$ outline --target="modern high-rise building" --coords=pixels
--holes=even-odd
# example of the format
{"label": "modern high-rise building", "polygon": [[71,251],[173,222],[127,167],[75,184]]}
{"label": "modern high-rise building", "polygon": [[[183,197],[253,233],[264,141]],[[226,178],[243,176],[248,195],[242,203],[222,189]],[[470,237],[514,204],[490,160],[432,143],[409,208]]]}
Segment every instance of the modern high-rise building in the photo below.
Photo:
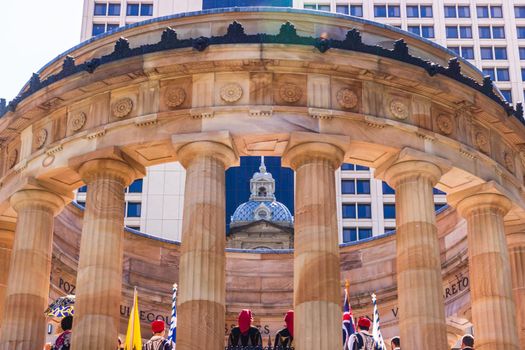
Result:
{"label": "modern high-rise building", "polygon": [[[505,98],[511,103],[524,100],[525,80],[525,0],[314,0],[127,0],[85,0],[82,28],[82,40],[133,23],[157,17],[184,12],[236,6],[275,6],[324,11],[359,17],[391,25],[423,37],[448,48],[491,77]],[[349,242],[383,234],[395,228],[395,216],[394,195],[392,189],[381,181],[374,178],[374,170],[365,167],[346,164],[336,173],[338,195],[340,238],[341,242]],[[178,163],[149,168],[145,179],[136,183],[128,189],[127,224],[131,227],[164,238],[178,240],[180,236],[185,171]],[[445,196],[437,190],[435,196],[437,210],[446,203]],[[254,172],[237,170],[237,176],[244,176],[238,180],[248,182]],[[234,201],[228,204],[233,209],[239,204]],[[286,195],[279,198],[284,202],[291,199]],[[79,202],[85,197],[80,192]]]}

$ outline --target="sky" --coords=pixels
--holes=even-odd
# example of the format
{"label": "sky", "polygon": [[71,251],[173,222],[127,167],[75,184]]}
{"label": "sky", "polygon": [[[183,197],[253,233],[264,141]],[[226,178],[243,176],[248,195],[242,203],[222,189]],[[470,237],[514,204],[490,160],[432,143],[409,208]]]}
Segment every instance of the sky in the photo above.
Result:
{"label": "sky", "polygon": [[36,72],[47,63],[63,52],[79,43],[82,17],[83,0],[20,0],[4,1],[0,0],[2,4],[0,11],[0,98],[4,98],[9,101],[15,97],[34,72]]}

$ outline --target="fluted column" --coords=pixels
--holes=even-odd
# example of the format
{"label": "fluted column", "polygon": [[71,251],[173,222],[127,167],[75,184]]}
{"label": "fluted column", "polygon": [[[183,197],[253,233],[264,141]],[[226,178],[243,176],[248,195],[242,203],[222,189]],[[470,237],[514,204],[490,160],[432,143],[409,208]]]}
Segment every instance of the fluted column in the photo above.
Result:
{"label": "fluted column", "polygon": [[308,142],[294,146],[285,153],[285,161],[296,171],[294,262],[294,272],[295,348],[299,350],[339,350],[341,346],[341,298],[337,216],[336,212],[335,171],[341,164],[344,153],[339,147],[328,143]]}
{"label": "fluted column", "polygon": [[51,263],[54,218],[63,208],[65,203],[62,197],[46,190],[35,189],[17,191],[11,198],[11,204],[18,215],[10,266],[4,313],[4,318],[0,340],[0,350],[28,350],[43,349],[46,328],[44,311],[47,306],[49,294],[49,283]]}
{"label": "fluted column", "polygon": [[221,143],[206,141],[199,141],[184,145],[177,152],[179,160],[186,169],[186,177],[184,203],[181,252],[179,272],[177,350],[224,350],[225,295],[225,171],[237,158],[231,148]]}
{"label": "fluted column", "polygon": [[399,160],[385,170],[384,178],[396,191],[396,206],[397,284],[399,311],[399,329],[404,348],[411,349],[427,349],[444,350],[448,348],[444,307],[439,244],[437,233],[435,208],[434,206],[433,189],[442,174],[441,168],[432,163],[421,160]]}
{"label": "fluted column", "polygon": [[0,329],[1,331],[4,312],[4,306],[7,289],[7,285],[9,273],[11,254],[13,246],[14,240],[14,223],[0,223]]}
{"label": "fluted column", "polygon": [[123,161],[114,159],[94,159],[86,162],[81,165],[78,171],[87,187],[87,194],[80,248],[79,264],[77,274],[75,317],[72,342],[72,348],[77,350],[110,349],[116,347],[120,321],[119,307],[121,298],[124,220],[125,206],[124,191],[136,176],[135,170],[130,165]]}
{"label": "fluted column", "polygon": [[519,350],[519,342],[516,324],[516,312],[512,292],[511,267],[504,229],[504,217],[511,207],[511,203],[505,196],[495,193],[485,193],[477,191],[458,201],[455,205],[462,216],[467,220],[468,228],[468,245],[472,314],[477,350]]}
{"label": "fluted column", "polygon": [[521,226],[517,230],[511,229],[507,230],[507,241],[511,268],[512,284],[514,299],[516,306],[517,325],[518,335],[520,342],[520,350],[525,350],[525,227]]}

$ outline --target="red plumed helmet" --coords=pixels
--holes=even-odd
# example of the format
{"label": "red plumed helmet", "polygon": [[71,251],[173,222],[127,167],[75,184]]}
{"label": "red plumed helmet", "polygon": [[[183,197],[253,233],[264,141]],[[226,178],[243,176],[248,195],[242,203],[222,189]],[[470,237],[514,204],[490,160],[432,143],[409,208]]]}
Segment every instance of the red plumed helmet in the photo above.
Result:
{"label": "red plumed helmet", "polygon": [[363,328],[369,329],[371,326],[371,322],[368,318],[364,317],[360,317],[358,321],[358,327]]}

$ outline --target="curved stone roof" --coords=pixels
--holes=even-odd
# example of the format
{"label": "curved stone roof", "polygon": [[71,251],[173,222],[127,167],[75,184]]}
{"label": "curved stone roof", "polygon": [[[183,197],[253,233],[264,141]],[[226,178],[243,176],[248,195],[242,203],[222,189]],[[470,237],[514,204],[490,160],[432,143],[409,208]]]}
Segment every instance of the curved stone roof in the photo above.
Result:
{"label": "curved stone roof", "polygon": [[268,209],[270,213],[270,217],[264,219],[271,222],[293,225],[293,217],[288,208],[283,203],[276,201],[253,201],[251,200],[240,205],[235,211],[231,219],[231,224],[233,225],[241,223],[252,222],[258,220],[256,212],[262,205]]}

